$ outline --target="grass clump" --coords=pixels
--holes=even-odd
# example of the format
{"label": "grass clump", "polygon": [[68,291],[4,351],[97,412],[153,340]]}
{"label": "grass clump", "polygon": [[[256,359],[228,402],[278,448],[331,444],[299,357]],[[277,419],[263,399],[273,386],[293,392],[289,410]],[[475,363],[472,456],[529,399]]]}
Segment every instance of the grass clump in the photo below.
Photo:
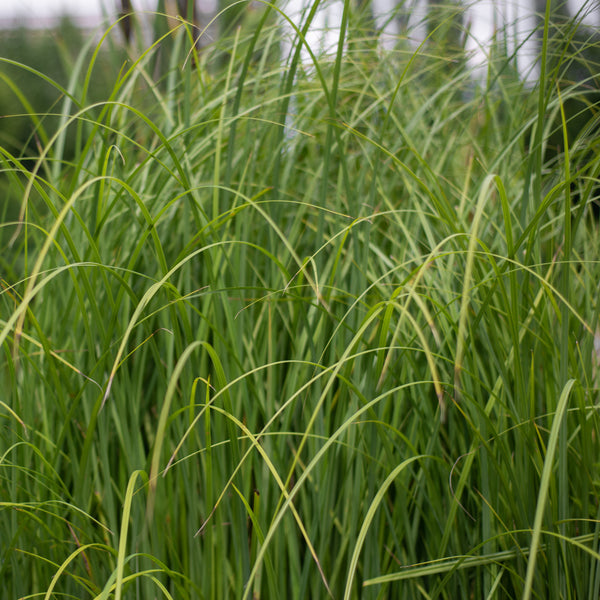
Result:
{"label": "grass clump", "polygon": [[[156,44],[124,64],[104,99],[89,101],[86,93],[97,56],[112,34],[85,51],[66,90],[62,125],[42,146],[30,171],[10,152],[2,151],[2,172],[20,198],[20,218],[2,225],[0,412],[0,576],[8,597],[134,598],[327,597],[344,598],[597,597],[600,586],[598,513],[597,290],[598,272],[597,225],[590,216],[600,167],[594,137],[597,113],[571,142],[565,100],[586,97],[562,76],[566,58],[552,47],[539,88],[524,89],[506,67],[485,93],[473,87],[460,49],[443,37],[444,54],[436,54],[436,37],[418,56],[400,39],[396,51],[380,60],[371,41],[355,32],[344,60],[323,61],[310,77],[278,62],[278,30],[267,12],[189,61],[190,32],[163,37],[170,59],[165,73],[154,71]],[[566,141],[550,158],[546,149],[556,122]],[[68,138],[75,150],[67,159],[59,153]]]}

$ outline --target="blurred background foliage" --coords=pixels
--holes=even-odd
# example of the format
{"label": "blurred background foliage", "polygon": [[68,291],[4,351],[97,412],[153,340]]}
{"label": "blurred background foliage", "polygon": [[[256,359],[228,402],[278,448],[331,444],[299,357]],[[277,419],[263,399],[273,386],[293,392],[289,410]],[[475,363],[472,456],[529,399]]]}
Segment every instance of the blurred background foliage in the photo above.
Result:
{"label": "blurred background foliage", "polygon": [[[23,177],[14,170],[14,159],[28,170],[33,169],[38,158],[64,121],[65,90],[70,92],[76,104],[88,104],[107,99],[119,74],[119,64],[125,60],[125,51],[116,47],[101,49],[94,66],[93,75],[86,90],[85,70],[75,68],[87,43],[88,58],[97,46],[89,32],[81,29],[68,17],[63,17],[56,28],[50,29],[30,29],[23,26],[3,31],[0,41],[0,145],[1,151],[0,190],[3,200],[0,222],[12,221],[18,218],[21,194],[17,192],[21,186],[10,185],[11,179]],[[66,166],[73,157],[76,143],[75,135],[66,135],[60,149],[60,157],[55,156],[56,148],[50,147],[48,161],[59,160]],[[71,106],[70,113],[81,107]]]}

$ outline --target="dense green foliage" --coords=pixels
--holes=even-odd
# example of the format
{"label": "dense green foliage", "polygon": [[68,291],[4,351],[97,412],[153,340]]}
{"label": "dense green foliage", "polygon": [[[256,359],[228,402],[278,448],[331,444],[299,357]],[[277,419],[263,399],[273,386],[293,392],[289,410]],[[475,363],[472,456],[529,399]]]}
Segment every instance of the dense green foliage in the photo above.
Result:
{"label": "dense green foliage", "polygon": [[[25,170],[32,170],[43,148],[47,148],[47,162],[51,163],[56,156],[57,167],[65,173],[76,152],[78,138],[73,134],[61,136],[59,144],[49,144],[50,139],[65,125],[65,116],[74,110],[73,104],[82,106],[108,99],[121,66],[127,58],[123,49],[114,44],[105,44],[94,61],[93,71],[85,89],[78,79],[89,65],[90,55],[95,49],[97,40],[78,29],[66,16],[55,30],[30,30],[24,27],[3,31],[0,41],[0,144],[4,154],[16,159]],[[3,199],[0,221],[14,220],[18,217],[23,191],[11,183],[12,177],[4,170],[0,175],[0,189]],[[88,114],[94,118],[100,112],[89,109]],[[34,192],[30,201],[37,202],[37,196]],[[82,47],[87,45],[86,53],[82,52]]]}
{"label": "dense green foliage", "polygon": [[[599,246],[590,208],[600,172],[596,109],[589,100],[598,64],[578,60],[589,74],[584,85],[568,82],[567,67],[587,53],[562,53],[561,43],[551,44],[542,64],[543,79],[536,89],[523,89],[505,59],[492,64],[489,90],[475,88],[452,36],[435,37],[417,55],[400,39],[396,51],[381,56],[357,19],[349,21],[349,50],[305,76],[294,60],[281,67],[273,14],[254,11],[251,27],[239,29],[190,61],[191,36],[184,27],[115,67],[113,83],[100,100],[87,95],[100,57],[115,33],[81,50],[66,86],[56,85],[60,125],[41,136],[40,114],[30,112],[39,141],[32,164],[3,146],[2,172],[19,202],[20,215],[2,225],[0,321],[0,578],[6,598],[418,598],[598,598],[600,589],[598,357],[593,345],[598,318]],[[569,138],[561,109],[571,97],[590,110]],[[556,127],[570,143],[544,151]],[[159,45],[170,61],[159,73],[155,66]]]}

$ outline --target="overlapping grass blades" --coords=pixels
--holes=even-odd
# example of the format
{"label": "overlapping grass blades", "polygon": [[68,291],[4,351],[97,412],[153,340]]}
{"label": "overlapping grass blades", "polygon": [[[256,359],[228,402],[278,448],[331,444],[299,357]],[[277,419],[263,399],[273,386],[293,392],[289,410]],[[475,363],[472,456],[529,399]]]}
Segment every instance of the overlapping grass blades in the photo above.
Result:
{"label": "overlapping grass blades", "polygon": [[[111,37],[81,55],[57,133],[45,137],[32,173],[16,158],[2,153],[3,174],[21,192],[24,220],[2,224],[3,269],[0,299],[0,387],[0,577],[7,597],[163,598],[433,598],[598,597],[600,585],[597,361],[593,343],[597,325],[598,246],[591,211],[600,164],[590,124],[571,145],[565,99],[581,93],[577,86],[557,86],[563,56],[548,43],[548,79],[537,90],[524,89],[505,67],[485,94],[470,82],[461,48],[433,36],[418,56],[400,39],[396,50],[380,62],[373,43],[348,20],[349,54],[321,62],[318,78],[282,72],[273,17],[265,11],[193,60],[186,60],[192,32],[168,35],[118,71],[104,101],[87,103],[96,58]],[[543,149],[557,126],[571,149],[549,159]],[[77,139],[75,157],[61,157],[61,139]],[[296,95],[293,121],[285,113],[291,92]],[[167,73],[156,69],[158,50]],[[556,126],[545,117],[562,112]]]}

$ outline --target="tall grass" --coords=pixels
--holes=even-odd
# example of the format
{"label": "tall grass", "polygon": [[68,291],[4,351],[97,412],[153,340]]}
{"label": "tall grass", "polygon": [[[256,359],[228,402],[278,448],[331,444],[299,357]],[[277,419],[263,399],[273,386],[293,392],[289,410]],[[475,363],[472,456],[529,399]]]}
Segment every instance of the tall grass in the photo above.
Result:
{"label": "tall grass", "polygon": [[[112,29],[98,45],[83,49],[62,103],[62,125],[41,148],[32,172],[4,150],[1,169],[21,198],[21,221],[2,224],[0,495],[0,580],[6,598],[598,598],[600,585],[597,357],[594,351],[599,276],[597,230],[590,211],[600,164],[593,124],[569,139],[565,107],[569,98],[587,101],[586,88],[566,81],[565,67],[580,56],[548,43],[540,86],[524,90],[504,60],[492,66],[489,89],[475,89],[453,36],[434,36],[416,56],[401,39],[395,52],[383,57],[350,19],[348,51],[304,76],[293,56],[287,69],[278,60],[278,32],[271,13],[262,13],[191,61],[191,32],[184,26],[115,68],[115,82],[103,101],[89,104],[87,93],[100,52],[111,43]],[[557,129],[568,142],[555,158],[544,152]],[[66,140],[77,145],[72,161],[60,155]],[[166,72],[156,70],[158,51],[169,60]]]}

